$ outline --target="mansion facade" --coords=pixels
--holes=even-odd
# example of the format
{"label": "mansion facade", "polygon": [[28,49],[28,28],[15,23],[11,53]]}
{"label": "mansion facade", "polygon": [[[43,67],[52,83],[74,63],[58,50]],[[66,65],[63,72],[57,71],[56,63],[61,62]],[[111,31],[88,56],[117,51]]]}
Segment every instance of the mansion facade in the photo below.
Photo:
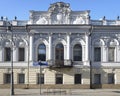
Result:
{"label": "mansion facade", "polygon": [[[39,88],[39,84],[41,83],[43,88],[112,88],[120,88],[120,21],[118,16],[116,20],[107,20],[104,16],[102,20],[92,20],[90,17],[90,10],[80,11],[71,11],[70,4],[62,2],[57,2],[49,6],[48,11],[30,11],[30,15],[29,20],[24,21],[18,20],[15,16],[15,20],[9,21],[2,16],[0,22],[0,78],[0,88],[5,88],[10,86],[11,78],[11,63],[13,63],[14,85],[15,87],[19,87],[25,88],[26,86],[30,88]],[[35,62],[47,62],[49,66],[41,66],[41,68],[32,64]]]}

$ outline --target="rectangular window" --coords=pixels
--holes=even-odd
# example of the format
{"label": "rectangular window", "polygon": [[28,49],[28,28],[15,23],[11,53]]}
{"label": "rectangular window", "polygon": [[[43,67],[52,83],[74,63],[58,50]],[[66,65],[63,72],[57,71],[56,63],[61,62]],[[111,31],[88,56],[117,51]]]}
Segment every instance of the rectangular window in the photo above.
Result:
{"label": "rectangular window", "polygon": [[21,73],[22,74],[18,74],[18,83],[20,84],[24,84],[25,82],[25,74]]}
{"label": "rectangular window", "polygon": [[114,75],[115,74],[112,73],[108,74],[108,84],[114,84]]}
{"label": "rectangular window", "polygon": [[4,75],[4,84],[10,84],[11,80],[11,74],[7,73],[5,74]]}
{"label": "rectangular window", "polygon": [[95,74],[94,77],[94,84],[101,84],[101,74]]}
{"label": "rectangular window", "polygon": [[24,61],[25,59],[25,52],[24,48],[19,48],[19,54],[18,58],[19,56],[19,61]]}
{"label": "rectangular window", "polygon": [[4,50],[4,60],[7,61],[11,61],[11,48],[10,47],[6,47]]}
{"label": "rectangular window", "polygon": [[44,74],[37,74],[37,84],[44,84]]}
{"label": "rectangular window", "polygon": [[74,81],[75,84],[81,84],[81,74],[75,74]]}
{"label": "rectangular window", "polygon": [[109,62],[113,62],[114,60],[114,58],[115,54],[114,56],[115,52],[115,48],[113,47],[109,47],[108,50],[108,60]]}
{"label": "rectangular window", "polygon": [[63,84],[63,74],[56,74],[56,84]]}
{"label": "rectangular window", "polygon": [[95,47],[94,50],[94,61],[98,62],[101,61],[101,48],[99,47]]}

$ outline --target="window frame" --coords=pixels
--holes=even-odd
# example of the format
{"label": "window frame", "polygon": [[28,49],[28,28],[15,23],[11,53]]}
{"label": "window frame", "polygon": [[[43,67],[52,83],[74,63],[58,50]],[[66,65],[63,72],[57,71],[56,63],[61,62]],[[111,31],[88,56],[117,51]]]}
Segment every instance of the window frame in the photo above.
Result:
{"label": "window frame", "polygon": [[[46,45],[43,43],[42,43],[38,45],[37,52],[37,60],[40,61],[46,61]],[[40,53],[40,50],[45,51],[45,53]],[[40,48],[40,46],[43,47],[45,48]]]}
{"label": "window frame", "polygon": [[[95,47],[94,48],[94,62],[101,62],[101,51],[101,47],[97,46]],[[97,54],[99,53],[95,53],[95,49],[98,48],[99,48],[100,53],[99,56]],[[98,59],[99,57],[100,59]],[[97,58],[97,56],[98,56],[98,57]]]}
{"label": "window frame", "polygon": [[[101,84],[101,74],[94,74],[94,84]],[[97,81],[97,82],[96,83],[96,81]]]}
{"label": "window frame", "polygon": [[[108,84],[115,84],[115,74],[113,73],[108,73]],[[109,80],[110,80],[110,81],[109,82]]]}
{"label": "window frame", "polygon": [[[75,44],[73,47],[73,61],[82,61],[82,53],[83,49],[82,51],[82,45],[80,44]],[[80,53],[79,57],[78,55],[75,55],[75,53]],[[78,48],[74,48],[77,46],[79,45],[79,50]],[[76,57],[78,58],[80,59],[76,59]],[[80,52],[78,52],[78,51],[79,51]]]}
{"label": "window frame", "polygon": [[63,74],[56,74],[55,77],[55,84],[63,84]]}
{"label": "window frame", "polygon": [[[108,47],[108,62],[114,62],[115,61],[115,47],[112,47],[112,46]],[[110,52],[111,49],[114,49],[113,51],[113,53]],[[110,56],[112,56],[112,60]],[[113,54],[111,55],[111,54]]]}
{"label": "window frame", "polygon": [[4,50],[4,61],[9,61],[7,62],[11,61],[11,48],[9,47],[5,47]]}
{"label": "window frame", "polygon": [[[18,84],[25,84],[25,74],[23,73],[19,73],[18,76]],[[20,79],[21,79],[20,75],[24,76],[21,78],[23,78],[22,83]]]}
{"label": "window frame", "polygon": [[[45,77],[43,73],[39,74],[41,73],[37,73],[37,84],[43,84],[45,83]],[[40,79],[41,79],[41,80],[40,81]],[[40,83],[40,82],[41,82],[42,83]]]}
{"label": "window frame", "polygon": [[[19,47],[18,50],[18,61],[25,61],[25,48],[23,47]],[[24,49],[24,51],[22,50],[23,51],[23,55],[20,56],[21,52],[20,53],[20,49]],[[21,60],[21,58],[22,58],[22,59]]]}
{"label": "window frame", "polygon": [[[82,75],[81,74],[74,74],[74,84],[82,84]],[[80,76],[80,77],[79,76]],[[79,78],[78,78],[79,77]],[[79,80],[78,80],[79,79]]]}
{"label": "window frame", "polygon": [[[11,74],[9,73],[4,73],[4,84],[10,84],[11,82]],[[8,75],[10,76],[7,76]],[[10,77],[10,78],[9,79],[9,77]]]}

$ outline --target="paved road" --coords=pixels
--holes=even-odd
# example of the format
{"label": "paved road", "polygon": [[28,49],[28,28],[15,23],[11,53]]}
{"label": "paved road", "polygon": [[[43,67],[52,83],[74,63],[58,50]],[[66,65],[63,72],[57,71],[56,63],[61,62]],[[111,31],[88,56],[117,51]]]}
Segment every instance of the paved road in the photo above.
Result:
{"label": "paved road", "polygon": [[[102,96],[100,95],[107,96],[120,96],[120,89],[52,89],[46,90],[48,89],[44,89],[41,91],[42,95],[41,96]],[[15,95],[13,96],[40,96],[40,91],[39,89],[15,89]],[[0,96],[11,96],[10,93],[10,89],[0,89]]]}

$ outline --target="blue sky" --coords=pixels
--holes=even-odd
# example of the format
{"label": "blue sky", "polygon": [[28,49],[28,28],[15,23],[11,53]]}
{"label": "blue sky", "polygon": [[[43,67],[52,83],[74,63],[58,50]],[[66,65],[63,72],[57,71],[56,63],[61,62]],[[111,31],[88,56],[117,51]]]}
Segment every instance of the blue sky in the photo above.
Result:
{"label": "blue sky", "polygon": [[104,16],[106,16],[107,19],[116,19],[119,14],[120,17],[120,0],[0,0],[0,16],[7,16],[9,20],[15,19],[14,18],[16,15],[19,21],[20,20],[28,20],[29,18],[29,10],[46,11],[48,10],[49,5],[55,2],[63,2],[70,3],[71,7],[71,8],[73,11],[78,10],[76,11],[83,10],[91,10],[91,13],[90,14],[92,19],[99,19],[103,17]]}

